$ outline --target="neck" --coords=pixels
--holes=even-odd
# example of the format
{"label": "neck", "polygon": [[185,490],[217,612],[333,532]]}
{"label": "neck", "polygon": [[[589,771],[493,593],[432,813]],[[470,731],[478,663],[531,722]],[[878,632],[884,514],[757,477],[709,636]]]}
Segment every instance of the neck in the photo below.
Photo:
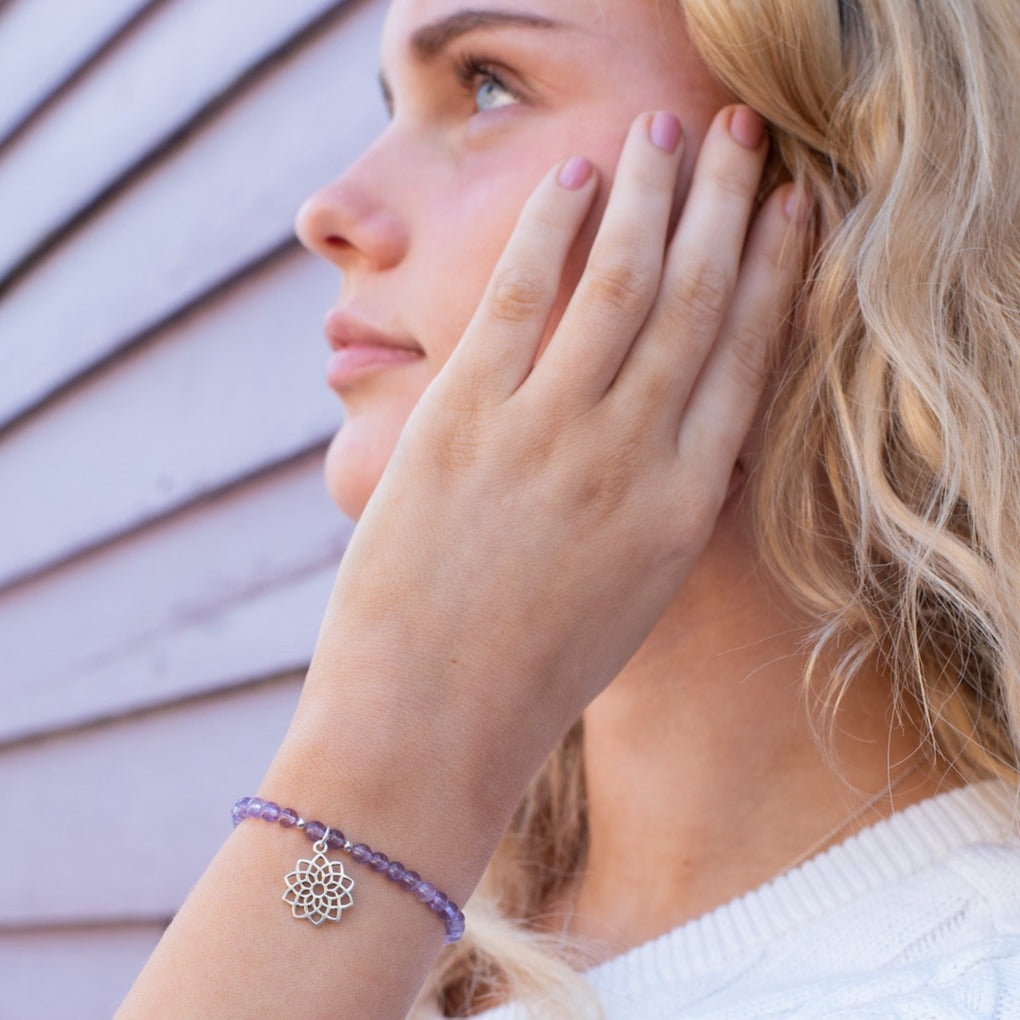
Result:
{"label": "neck", "polygon": [[[748,544],[723,526],[679,596],[629,665],[585,713],[585,764],[589,803],[589,855],[571,905],[571,933],[599,944],[598,955],[610,956],[699,916],[760,885],[815,852],[938,790],[939,780],[921,752],[917,729],[893,725],[891,685],[877,670],[863,670],[833,715],[833,744],[820,744],[805,689],[808,625],[758,569]],[[816,682],[827,680],[827,663],[815,666]]]}

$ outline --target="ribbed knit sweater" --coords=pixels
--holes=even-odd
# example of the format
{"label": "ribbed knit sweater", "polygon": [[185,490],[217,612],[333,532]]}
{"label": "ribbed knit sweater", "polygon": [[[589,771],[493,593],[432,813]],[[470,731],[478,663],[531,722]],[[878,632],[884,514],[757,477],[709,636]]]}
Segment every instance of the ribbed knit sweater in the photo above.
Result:
{"label": "ribbed knit sweater", "polygon": [[[584,976],[600,997],[609,1020],[658,1020],[662,1018],[711,1018],[715,1020],[761,1020],[765,1018],[855,1018],[930,1020],[977,1018],[1020,1020],[1020,841],[1011,835],[1016,793],[991,781],[945,793],[896,814],[757,889],[707,915],[588,971]],[[511,1005],[484,1013],[485,1020],[517,1020],[524,1012]]]}

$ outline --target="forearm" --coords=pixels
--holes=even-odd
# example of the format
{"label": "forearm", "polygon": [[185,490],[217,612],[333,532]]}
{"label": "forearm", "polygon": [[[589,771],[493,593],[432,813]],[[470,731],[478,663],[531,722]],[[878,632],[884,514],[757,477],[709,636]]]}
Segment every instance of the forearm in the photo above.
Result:
{"label": "forearm", "polygon": [[[299,831],[250,820],[235,829],[188,898],[121,1009],[122,1017],[290,1017],[298,1007],[304,1016],[404,1017],[443,943],[444,925],[440,917],[380,874],[335,852],[355,882],[354,905],[337,924],[312,925],[295,919],[282,899],[286,877],[300,857],[311,858],[313,848]],[[422,719],[413,742],[397,736],[406,726],[355,704],[338,713],[318,698],[314,706],[307,697],[292,729],[259,788],[259,795],[341,829],[354,842],[365,842],[417,872],[462,905],[478,880],[513,807],[512,797],[486,781],[487,769],[470,763],[469,740],[455,746],[437,732],[436,720]],[[340,703],[343,684],[339,678],[334,691]]]}
{"label": "forearm", "polygon": [[[258,790],[244,790],[342,830],[353,843],[363,842],[418,873],[461,906],[475,887],[532,773],[572,720],[568,710],[557,715],[533,693],[526,697],[499,670],[483,628],[474,627],[475,641],[438,609],[425,614],[419,607],[428,587],[409,567],[404,590],[381,611],[376,594],[366,591],[367,576],[380,573],[372,562],[355,571],[358,552],[353,549],[337,580],[294,719]],[[320,928],[296,919],[282,900],[286,877],[299,858],[312,858],[312,846],[301,832],[251,819],[237,826],[188,898],[122,1007],[121,1017],[290,1017],[298,1005],[305,1016],[405,1017],[444,941],[443,919],[384,876],[333,851],[355,883],[353,907]]]}

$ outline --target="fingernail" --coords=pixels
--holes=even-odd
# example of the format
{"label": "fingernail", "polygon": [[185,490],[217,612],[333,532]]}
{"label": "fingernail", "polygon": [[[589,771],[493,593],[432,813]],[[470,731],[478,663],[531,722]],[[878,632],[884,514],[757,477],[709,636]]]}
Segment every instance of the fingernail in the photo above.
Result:
{"label": "fingernail", "polygon": [[588,159],[581,157],[572,157],[562,167],[557,180],[561,186],[569,190],[578,190],[584,186],[592,176],[593,166]]}
{"label": "fingernail", "polygon": [[732,114],[730,122],[730,135],[742,146],[753,151],[758,149],[765,135],[765,125],[760,116],[748,107],[744,106],[737,106]]}
{"label": "fingernail", "polygon": [[677,117],[669,113],[660,112],[653,115],[650,127],[650,139],[655,146],[670,154],[674,153],[681,136],[681,125]]}

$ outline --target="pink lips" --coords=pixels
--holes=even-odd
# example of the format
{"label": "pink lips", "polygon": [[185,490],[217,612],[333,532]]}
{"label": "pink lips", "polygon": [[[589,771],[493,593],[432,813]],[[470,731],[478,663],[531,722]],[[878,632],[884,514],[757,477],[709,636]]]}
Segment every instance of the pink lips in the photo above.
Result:
{"label": "pink lips", "polygon": [[378,372],[417,361],[425,355],[421,347],[412,341],[382,333],[347,310],[333,310],[326,316],[325,333],[333,351],[327,369],[327,382],[333,390],[341,391]]}

